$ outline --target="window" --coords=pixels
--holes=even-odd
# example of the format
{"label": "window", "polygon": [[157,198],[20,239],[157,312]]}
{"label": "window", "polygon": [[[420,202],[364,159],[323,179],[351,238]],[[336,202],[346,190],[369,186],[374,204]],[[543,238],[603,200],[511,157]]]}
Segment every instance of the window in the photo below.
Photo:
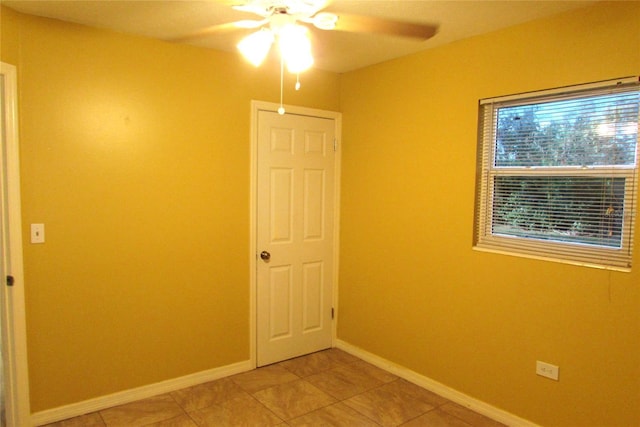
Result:
{"label": "window", "polygon": [[640,85],[637,77],[484,100],[480,100],[477,198],[475,232],[475,248],[607,268],[631,269],[631,254],[638,193],[638,129],[640,98]]}

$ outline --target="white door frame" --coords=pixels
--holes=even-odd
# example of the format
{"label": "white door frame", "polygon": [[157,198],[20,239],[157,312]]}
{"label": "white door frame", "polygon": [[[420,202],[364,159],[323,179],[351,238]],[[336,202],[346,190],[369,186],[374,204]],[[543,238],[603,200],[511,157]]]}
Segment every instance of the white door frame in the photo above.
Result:
{"label": "white door frame", "polygon": [[[7,348],[3,348],[3,361],[7,375],[5,379],[5,390],[6,418],[8,426],[30,426],[30,414],[25,311],[21,213],[18,129],[17,84],[17,74],[15,66],[0,61],[0,74],[4,81],[4,99],[5,117],[0,119],[5,120],[6,177],[8,222],[7,226],[8,234],[9,262],[5,273],[14,276],[14,286],[6,290],[7,299],[5,303],[4,318],[0,319],[2,323],[2,332]],[[6,287],[5,277],[0,277],[0,286]]]}
{"label": "white door frame", "polygon": [[[250,167],[250,255],[249,259],[250,271],[250,360],[252,368],[257,367],[257,259],[258,255],[257,248],[257,178],[258,112],[263,111],[277,112],[280,104],[253,100],[251,104],[251,133],[250,142],[251,146]],[[340,189],[341,163],[341,113],[330,111],[295,106],[285,105],[286,114],[301,115],[329,119],[333,119],[335,124],[336,149],[335,158],[335,192],[334,215],[335,220],[334,231],[333,259],[334,263],[332,300],[335,316],[332,325],[332,348],[336,344],[336,328],[338,316],[338,281],[339,261]]]}

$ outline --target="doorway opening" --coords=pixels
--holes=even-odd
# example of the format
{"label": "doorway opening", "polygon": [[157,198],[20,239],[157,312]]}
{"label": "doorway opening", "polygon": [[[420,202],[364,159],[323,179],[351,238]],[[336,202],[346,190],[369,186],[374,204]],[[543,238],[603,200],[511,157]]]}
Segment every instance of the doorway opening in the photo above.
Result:
{"label": "doorway opening", "polygon": [[340,166],[341,113],[299,107],[287,106],[285,115],[277,114],[278,104],[253,101],[251,121],[251,175],[250,308],[251,358],[253,366],[261,366],[334,346],[335,341],[337,296]]}
{"label": "doorway opening", "polygon": [[2,413],[4,425],[11,426],[29,425],[30,412],[29,403],[24,296],[24,281],[22,251],[20,196],[20,175],[19,170],[17,89],[16,66],[0,62],[0,137],[2,145],[0,152],[0,162],[2,166],[0,177],[1,241],[0,304],[1,354],[2,359],[1,380]]}

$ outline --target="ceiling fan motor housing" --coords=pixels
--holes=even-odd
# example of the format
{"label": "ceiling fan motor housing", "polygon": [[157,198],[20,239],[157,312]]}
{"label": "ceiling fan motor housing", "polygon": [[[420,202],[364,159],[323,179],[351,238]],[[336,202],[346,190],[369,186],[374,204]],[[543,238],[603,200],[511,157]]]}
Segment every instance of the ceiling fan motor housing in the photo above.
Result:
{"label": "ceiling fan motor housing", "polygon": [[298,15],[304,17],[310,17],[326,5],[326,0],[249,0],[244,5],[235,7],[240,10],[249,11],[260,15],[264,17],[272,16],[276,14],[283,14]]}
{"label": "ceiling fan motor housing", "polygon": [[283,28],[289,25],[295,24],[296,20],[296,17],[288,13],[286,9],[279,8],[274,11],[270,18],[270,28],[275,34],[279,34]]}

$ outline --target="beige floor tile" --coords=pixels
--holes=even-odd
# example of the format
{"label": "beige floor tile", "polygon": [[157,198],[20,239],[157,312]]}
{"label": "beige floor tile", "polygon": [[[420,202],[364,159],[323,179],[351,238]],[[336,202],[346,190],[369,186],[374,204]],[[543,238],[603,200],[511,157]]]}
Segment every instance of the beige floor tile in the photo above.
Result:
{"label": "beige floor tile", "polygon": [[278,364],[296,375],[300,377],[304,377],[308,376],[329,370],[342,365],[343,364],[332,358],[325,350],[320,352],[314,353],[285,361]]}
{"label": "beige floor tile", "polygon": [[440,407],[441,410],[457,417],[476,427],[504,427],[504,424],[498,422],[462,406],[452,402],[450,402]]}
{"label": "beige floor tile", "polygon": [[383,383],[393,382],[399,378],[395,375],[364,361],[360,360],[349,365],[354,369],[358,369],[367,374],[377,379]]}
{"label": "beige floor tile", "polygon": [[397,426],[403,423],[419,416],[433,409],[435,407],[421,400],[406,393],[399,392],[397,387],[388,388],[390,383],[358,395],[344,401],[344,403],[352,408],[383,426]]}
{"label": "beige floor tile", "polygon": [[47,425],[42,427],[104,427],[105,424],[99,413],[96,412],[76,417]]}
{"label": "beige floor tile", "polygon": [[264,426],[349,426],[367,427],[371,426],[488,427],[506,427],[499,423],[420,387],[338,349],[330,349],[240,374],[166,394],[47,425],[46,427],[125,427]]}
{"label": "beige floor tile", "polygon": [[183,415],[178,417],[163,421],[147,425],[144,427],[197,427],[197,424],[187,415]]}
{"label": "beige floor tile", "polygon": [[321,390],[339,400],[343,400],[383,384],[381,381],[350,365],[342,365],[331,370],[306,377],[304,379]]}
{"label": "beige floor tile", "polygon": [[281,418],[287,420],[306,414],[320,408],[336,402],[336,400],[312,385],[302,380],[276,386],[254,393],[255,398]]}
{"label": "beige floor tile", "polygon": [[182,408],[187,412],[191,412],[195,410],[200,409],[216,404],[222,403],[227,400],[237,397],[246,393],[240,386],[227,377],[222,379],[179,390],[170,394]]}
{"label": "beige floor tile", "polygon": [[169,394],[166,394],[115,407],[100,411],[100,414],[104,420],[107,427],[128,427],[143,426],[157,422],[171,419],[184,414],[182,409]]}
{"label": "beige floor tile", "polygon": [[436,407],[450,402],[449,400],[438,395],[421,387],[402,379],[397,380],[385,385],[385,390],[392,391],[398,394],[404,394],[420,400],[423,402]]}
{"label": "beige floor tile", "polygon": [[272,412],[249,395],[245,395],[227,401],[219,405],[215,405],[190,413],[190,415],[194,420],[198,426],[213,426],[217,427],[234,426],[273,426],[282,424],[283,421]]}
{"label": "beige floor tile", "polygon": [[360,359],[344,351],[337,348],[332,348],[324,351],[324,353],[330,358],[335,361],[339,363],[348,364],[360,361]]}
{"label": "beige floor tile", "polygon": [[293,427],[314,426],[318,426],[353,427],[379,427],[379,425],[341,402],[336,404],[322,408],[303,416],[288,421],[288,425]]}
{"label": "beige floor tile", "polygon": [[245,391],[249,393],[253,393],[257,391],[277,385],[297,380],[299,380],[299,377],[279,365],[269,365],[271,366],[262,367],[252,371],[247,372],[230,377],[233,382],[241,387]]}
{"label": "beige floor tile", "polygon": [[401,427],[472,427],[472,425],[465,422],[458,418],[439,409],[436,409],[425,414],[406,423]]}

